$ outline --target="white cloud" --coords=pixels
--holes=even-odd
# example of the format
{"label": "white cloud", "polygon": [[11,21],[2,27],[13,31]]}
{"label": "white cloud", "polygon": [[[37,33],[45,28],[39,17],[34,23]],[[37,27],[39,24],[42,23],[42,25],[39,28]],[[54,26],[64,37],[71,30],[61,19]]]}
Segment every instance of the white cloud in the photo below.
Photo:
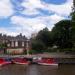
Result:
{"label": "white cloud", "polygon": [[19,34],[17,30],[16,31],[16,32],[10,30],[12,29],[3,28],[5,27],[0,27],[0,33],[7,34],[8,35],[15,36]]}
{"label": "white cloud", "polygon": [[35,9],[25,9],[22,13],[22,14],[29,15],[36,15],[40,13]]}
{"label": "white cloud", "polygon": [[48,27],[50,31],[53,27],[54,25],[55,24],[60,21],[66,18],[61,16],[60,16],[56,14],[53,15],[49,17],[51,18],[47,19],[50,20],[50,25]]}
{"label": "white cloud", "polygon": [[55,14],[49,16],[45,16],[41,17],[41,16],[37,18],[42,21],[42,23],[46,25],[46,27],[48,27],[50,31],[53,27],[54,25],[54,24],[60,21],[61,20],[65,19],[65,17]]}
{"label": "white cloud", "polygon": [[70,15],[71,10],[72,12],[73,0],[67,0],[64,4],[60,5],[50,4],[51,5],[47,4],[44,3],[45,6],[46,4],[46,9],[48,9],[50,11],[56,12],[55,13],[63,16],[67,16]]}
{"label": "white cloud", "polygon": [[27,18],[26,18],[19,16],[13,16],[11,19],[11,21],[12,23],[17,25],[20,26],[23,31],[22,30],[23,34],[27,34],[27,36],[31,36],[29,35],[33,32],[37,32],[42,29],[46,27],[46,26],[41,19],[37,18],[31,18],[33,19]]}
{"label": "white cloud", "polygon": [[44,6],[42,5],[40,0],[26,0],[28,1],[25,0],[21,5],[25,7],[26,8],[31,8],[29,9],[33,8],[34,9],[35,8],[39,8]]}
{"label": "white cloud", "polygon": [[[12,29],[0,28],[0,32],[5,33],[9,35],[10,33],[10,35],[14,35],[14,36],[20,33],[21,32],[28,37],[30,37],[31,34],[35,32],[36,33],[40,30],[46,27],[50,28],[48,29],[51,30],[54,25],[54,24],[63,19],[65,19],[64,15],[65,16],[68,16],[70,13],[71,12],[72,0],[67,0],[66,3],[62,4],[63,5],[59,5],[51,4],[52,3],[48,4],[47,3],[40,1],[42,0],[24,0],[26,1],[22,2],[21,7],[22,5],[25,9],[22,11],[21,12],[22,14],[29,15],[29,16],[32,15],[32,16],[38,14],[38,16],[33,18],[27,18],[24,16],[25,17],[19,16],[16,15],[11,17],[11,22],[14,26],[14,29]],[[10,0],[0,0],[0,17],[7,17],[13,14],[14,12],[14,10],[12,8],[12,4],[11,6]],[[51,15],[47,15],[47,13],[45,17],[45,15],[41,16],[39,14],[41,13],[36,9],[38,8],[48,10],[50,12],[55,12],[55,14]],[[16,24],[18,27],[18,28],[15,26]]]}
{"label": "white cloud", "polygon": [[[31,18],[30,20],[30,18],[26,18],[19,16],[14,16],[11,18],[11,22],[16,25],[17,25],[22,29],[22,33],[26,35],[27,37],[30,36],[33,32],[37,32],[36,33],[40,30],[46,27],[47,27],[51,30],[54,24],[59,21],[65,18],[63,17],[55,14],[51,16],[45,16],[41,17],[41,16],[35,18]],[[48,25],[49,25],[49,26],[48,27]]]}
{"label": "white cloud", "polygon": [[25,6],[25,9],[22,13],[26,15],[34,15],[39,14],[39,11],[35,8],[39,8],[44,6],[42,5],[40,0],[28,0],[26,1],[25,1],[21,4],[24,8]]}
{"label": "white cloud", "polygon": [[61,20],[65,18],[56,14],[55,14],[51,16],[50,15],[50,20],[51,20],[55,23],[56,23]]}
{"label": "white cloud", "polygon": [[[21,29],[21,27],[12,27],[8,28],[0,27],[0,33],[8,35],[13,36],[19,35],[21,32],[23,36],[24,35],[29,38],[30,38],[30,34],[32,34],[28,31],[26,31],[26,32]],[[28,33],[29,33],[29,34],[28,35]]]}
{"label": "white cloud", "polygon": [[[26,0],[28,1],[24,1],[21,5],[26,8],[22,13],[26,15],[32,15],[35,13],[35,14],[39,14],[39,11],[38,13],[37,8],[45,9],[49,10],[50,13],[51,11],[56,13],[57,14],[64,16],[68,16],[70,13],[72,9],[73,8],[71,8],[73,4],[72,5],[73,0],[68,0],[64,3],[60,5],[50,4],[52,3],[48,4],[47,3],[40,1],[42,0]],[[30,13],[31,13],[32,14],[30,14]]]}
{"label": "white cloud", "polygon": [[0,0],[0,18],[3,18],[4,16],[4,18],[9,16],[13,14],[14,12],[12,8],[12,6],[10,2],[10,0]]}
{"label": "white cloud", "polygon": [[[19,16],[13,16],[11,19],[11,20],[13,24],[17,24],[17,25],[25,27],[29,27],[33,29],[35,29],[37,26],[37,28],[40,27],[41,27],[40,30],[41,29],[46,26],[44,25],[42,20],[39,18],[33,18],[29,19],[31,18],[26,18]],[[37,30],[38,30],[38,29],[37,29]]]}

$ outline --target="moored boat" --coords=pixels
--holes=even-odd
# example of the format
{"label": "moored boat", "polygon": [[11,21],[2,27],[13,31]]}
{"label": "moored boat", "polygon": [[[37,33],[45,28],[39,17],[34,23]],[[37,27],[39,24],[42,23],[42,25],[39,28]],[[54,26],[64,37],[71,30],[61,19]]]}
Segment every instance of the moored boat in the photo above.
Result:
{"label": "moored boat", "polygon": [[54,58],[40,58],[42,59],[38,59],[38,64],[43,65],[47,65],[58,66],[58,62],[57,64]]}
{"label": "moored boat", "polygon": [[11,64],[12,62],[11,63],[12,59],[10,58],[4,58],[4,59],[6,63],[7,64]]}
{"label": "moored boat", "polygon": [[37,64],[38,60],[38,57],[33,57],[32,59],[32,63],[35,64]]}
{"label": "moored boat", "polygon": [[0,58],[0,66],[6,65],[11,63],[11,61],[7,61],[10,59]]}
{"label": "moored boat", "polygon": [[13,58],[13,63],[17,64],[26,65],[30,64],[30,62],[25,58],[15,58],[14,60]]}

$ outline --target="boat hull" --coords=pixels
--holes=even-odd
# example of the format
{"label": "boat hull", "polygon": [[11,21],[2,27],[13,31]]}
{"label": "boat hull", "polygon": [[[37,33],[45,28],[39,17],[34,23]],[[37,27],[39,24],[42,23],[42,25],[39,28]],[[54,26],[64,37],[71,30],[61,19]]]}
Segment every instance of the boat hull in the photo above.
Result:
{"label": "boat hull", "polygon": [[0,65],[1,66],[11,64],[11,62],[3,61],[5,62],[1,62]]}
{"label": "boat hull", "polygon": [[13,62],[16,64],[24,65],[28,65],[30,63],[25,63],[17,62]]}
{"label": "boat hull", "polygon": [[58,64],[54,64],[53,62],[53,64],[45,63],[37,63],[40,65],[47,65],[54,66],[58,66]]}
{"label": "boat hull", "polygon": [[42,58],[38,60],[38,64],[43,65],[49,65],[54,66],[58,66],[58,64],[54,58]]}
{"label": "boat hull", "polygon": [[26,65],[30,64],[30,62],[25,59],[21,58],[17,58],[19,59],[14,59],[13,62],[15,64]]}

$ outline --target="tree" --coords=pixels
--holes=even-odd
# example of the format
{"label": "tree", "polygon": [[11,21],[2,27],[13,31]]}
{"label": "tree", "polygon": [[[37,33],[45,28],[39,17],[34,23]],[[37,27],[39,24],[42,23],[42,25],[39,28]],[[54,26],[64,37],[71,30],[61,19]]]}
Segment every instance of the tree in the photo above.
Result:
{"label": "tree", "polygon": [[[52,46],[52,38],[51,38],[51,32],[48,30],[48,28],[45,28],[42,30],[39,31],[38,34],[34,37],[31,38],[31,42],[32,42],[32,49],[34,49],[36,50],[39,51],[39,52],[43,50],[43,52],[45,52],[48,51],[48,49]],[[39,51],[39,50],[41,50]]]}
{"label": "tree", "polygon": [[45,47],[44,45],[41,41],[33,40],[32,43],[32,53],[42,53],[44,51]]}
{"label": "tree", "polygon": [[51,32],[47,29],[49,28],[44,28],[43,30],[39,31],[39,32],[36,37],[37,40],[39,40],[45,44],[46,48],[52,45]]}
{"label": "tree", "polygon": [[72,28],[72,39],[73,47],[75,47],[75,0],[73,0],[73,10],[71,14],[72,18],[72,24],[71,22]]}
{"label": "tree", "polygon": [[69,20],[63,20],[59,21],[59,22],[55,24],[54,28],[52,30],[52,36],[54,40],[55,41],[53,41],[55,45],[59,46],[59,48],[67,48],[72,47],[71,38],[71,21]]}
{"label": "tree", "polygon": [[75,22],[73,20],[72,22],[72,39],[73,47],[75,47]]}
{"label": "tree", "polygon": [[6,43],[0,43],[0,49],[3,49],[4,51],[4,53],[6,53],[6,49],[7,45]]}

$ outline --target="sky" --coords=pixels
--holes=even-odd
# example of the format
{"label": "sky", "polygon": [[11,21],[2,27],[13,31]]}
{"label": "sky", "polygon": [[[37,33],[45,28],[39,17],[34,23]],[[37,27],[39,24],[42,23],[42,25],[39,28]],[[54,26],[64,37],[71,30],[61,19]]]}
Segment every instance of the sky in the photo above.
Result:
{"label": "sky", "polygon": [[73,0],[0,0],[0,33],[6,34],[8,35],[15,36],[21,33],[27,37],[30,38],[31,34],[36,33],[46,27],[50,30],[53,28],[54,24],[60,21],[61,20],[66,19],[70,19],[70,14],[72,10]]}

